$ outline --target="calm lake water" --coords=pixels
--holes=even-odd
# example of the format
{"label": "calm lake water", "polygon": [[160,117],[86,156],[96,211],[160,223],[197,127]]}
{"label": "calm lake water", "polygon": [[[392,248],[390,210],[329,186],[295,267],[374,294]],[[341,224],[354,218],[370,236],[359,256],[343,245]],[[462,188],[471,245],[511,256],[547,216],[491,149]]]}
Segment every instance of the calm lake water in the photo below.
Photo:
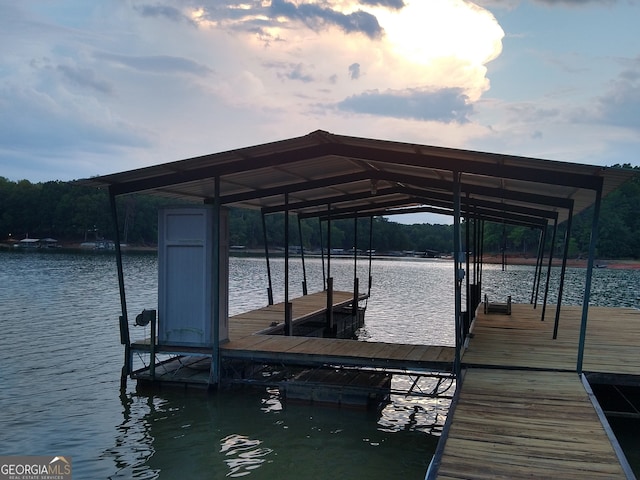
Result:
{"label": "calm lake water", "polygon": [[[245,476],[250,479],[423,479],[447,413],[447,401],[398,396],[378,416],[358,411],[281,404],[277,390],[224,391],[213,394],[163,392],[151,395],[138,394],[132,381],[122,395],[119,389],[123,352],[116,323],[120,312],[114,255],[0,251],[0,316],[2,323],[0,381],[0,455],[60,455],[73,457],[74,479],[120,478],[233,478]],[[374,260],[372,271],[374,281],[361,340],[453,345],[453,274],[451,262],[431,260]],[[258,258],[231,258],[230,314],[261,307],[267,303],[265,261]],[[129,255],[124,258],[128,308],[131,319],[144,308],[157,308],[157,265],[155,255]],[[640,271],[595,270],[592,304],[639,307]],[[533,268],[510,266],[506,272],[488,265],[482,274],[486,292],[494,299],[511,294],[515,302],[529,302]],[[352,290],[353,259],[332,259],[331,266],[337,289]],[[569,269],[564,303],[579,305],[585,270]],[[322,290],[322,266],[319,259],[308,259],[306,266],[310,291]],[[275,301],[282,300],[283,259],[272,259]],[[302,270],[299,261],[291,261],[291,296],[301,294]],[[366,285],[367,263],[364,259],[357,267],[361,285]],[[131,327],[132,340],[150,335],[143,327]]]}

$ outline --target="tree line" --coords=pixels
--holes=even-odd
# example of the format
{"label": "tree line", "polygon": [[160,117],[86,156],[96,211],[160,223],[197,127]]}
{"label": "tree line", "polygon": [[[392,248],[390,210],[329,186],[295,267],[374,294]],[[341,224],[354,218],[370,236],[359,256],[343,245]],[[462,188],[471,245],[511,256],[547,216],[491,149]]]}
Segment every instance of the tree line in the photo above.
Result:
{"label": "tree line", "polygon": [[[97,239],[113,239],[115,234],[112,222],[108,195],[104,191],[61,181],[34,183],[24,180],[15,182],[0,176],[0,244],[25,238],[55,238],[62,243],[75,243]],[[375,217],[372,221],[373,238],[370,246],[370,218],[331,221],[331,247],[348,250],[354,247],[363,250],[372,248],[380,252],[403,251],[451,253],[452,249],[453,227],[449,225],[416,224],[412,225],[399,224],[386,217]],[[639,174],[603,200],[598,237],[598,255],[602,258],[640,258],[640,218],[637,207],[640,203],[640,169]],[[117,198],[117,205],[121,240],[125,243],[141,246],[155,246],[157,242],[157,212],[162,206],[175,205],[176,201],[154,196],[140,194]],[[486,222],[484,230],[484,248],[487,253],[505,252],[527,256],[536,255],[540,230]],[[260,211],[232,208],[230,212],[230,243],[251,249],[264,248],[264,239]],[[326,248],[326,222],[310,219],[301,220],[300,228],[293,217],[290,223],[290,244],[312,249]],[[592,210],[588,210],[574,217],[570,240],[570,258],[585,255],[589,248]],[[270,247],[284,247],[284,214],[266,215],[267,240]],[[564,232],[561,224],[558,238],[563,238]]]}

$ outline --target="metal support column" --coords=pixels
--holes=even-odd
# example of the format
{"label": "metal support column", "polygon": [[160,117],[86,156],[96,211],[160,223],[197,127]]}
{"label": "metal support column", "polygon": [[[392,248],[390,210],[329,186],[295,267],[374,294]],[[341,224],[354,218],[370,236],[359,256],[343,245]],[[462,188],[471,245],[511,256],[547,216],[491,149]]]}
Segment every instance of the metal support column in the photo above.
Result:
{"label": "metal support column", "polygon": [[[465,216],[465,246],[464,250],[465,254],[466,282],[466,313],[467,317],[464,330],[465,336],[467,331],[467,325],[470,325],[472,317],[471,314],[472,309],[471,292],[471,286],[470,279],[471,281],[470,268],[470,236],[471,232],[470,227],[470,214],[467,208]],[[468,194],[467,192],[467,206],[468,204]]]}
{"label": "metal support column", "polygon": [[304,249],[301,223],[301,219],[298,214],[298,229],[300,244],[300,250],[302,266],[303,274],[303,280],[302,285],[303,295],[308,295],[307,283],[306,268],[305,264]]}
{"label": "metal support column", "polygon": [[563,294],[564,284],[570,240],[573,212],[573,202],[568,213],[567,223],[566,227],[564,248],[559,289],[554,324],[553,339],[557,339],[561,306]]}
{"label": "metal support column", "polygon": [[454,245],[454,271],[455,309],[455,341],[456,347],[455,351],[454,370],[457,379],[461,379],[461,351],[463,339],[461,334],[462,330],[461,311],[461,286],[463,278],[460,260],[461,248],[460,215],[461,208],[460,173],[453,171],[453,178],[454,235],[453,241]]}
{"label": "metal support column", "polygon": [[332,205],[328,204],[327,228],[327,279],[331,277],[331,251],[332,247],[331,240],[331,206]]}
{"label": "metal support column", "polygon": [[327,320],[326,323],[327,330],[332,333],[334,329],[333,304],[333,279],[331,275],[331,204],[327,204],[327,209],[328,213],[327,218],[327,286],[326,309]]}
{"label": "metal support column", "polygon": [[354,295],[352,307],[352,316],[355,318],[357,314],[358,307],[359,285],[359,281],[357,273],[357,255],[358,247],[357,249],[358,229],[358,217],[356,212],[354,219],[354,266],[353,289]]}
{"label": "metal support column", "polygon": [[267,269],[268,283],[268,305],[274,305],[273,294],[272,280],[271,273],[269,256],[268,241],[267,230],[266,225],[266,221],[264,212],[261,212],[262,223],[264,243],[265,255]]}
{"label": "metal support column", "polygon": [[592,223],[592,227],[586,276],[584,297],[583,298],[583,304],[581,324],[579,341],[577,363],[577,373],[582,374],[584,350],[586,335],[587,321],[589,305],[591,284],[592,280],[593,268],[597,238],[597,231],[601,204],[602,190],[602,182],[596,191],[596,195]]}
{"label": "metal support column", "polygon": [[371,275],[372,267],[372,258],[373,252],[372,248],[373,228],[373,216],[370,216],[369,233],[369,247],[368,270],[368,296],[370,296],[372,285],[372,273]]}
{"label": "metal support column", "polygon": [[553,256],[557,231],[558,221],[557,223],[557,216],[554,220],[554,224],[551,243],[550,248],[548,265],[547,272],[547,276],[545,284],[545,290],[543,300],[543,304],[541,317],[541,321],[544,321],[547,302],[548,294],[551,272]]}
{"label": "metal support column", "polygon": [[481,290],[482,280],[483,269],[484,247],[485,221],[481,219],[480,234],[480,261],[478,277],[479,281],[479,298],[482,298]]}
{"label": "metal support column", "polygon": [[[110,205],[114,229],[114,237],[116,258],[118,282],[121,307],[121,314],[119,321],[121,344],[124,345],[124,361],[121,376],[121,390],[126,389],[127,378],[131,371],[130,339],[128,321],[123,269],[122,256],[120,241],[119,226],[115,196],[110,187],[109,192]],[[155,342],[154,338],[150,339]]]}
{"label": "metal support column", "polygon": [[218,386],[220,379],[220,320],[221,301],[220,294],[220,268],[221,264],[220,257],[221,235],[221,211],[220,188],[220,177],[215,177],[214,181],[215,191],[213,205],[213,222],[215,230],[212,236],[212,263],[213,277],[215,281],[213,289],[213,343],[209,382],[209,388]]}
{"label": "metal support column", "polygon": [[539,236],[538,249],[536,259],[536,263],[534,271],[534,276],[530,301],[530,305],[534,303],[534,297],[536,293],[536,289],[537,281],[539,273],[539,270],[541,263],[543,244],[543,233],[544,229],[542,227],[540,230]]}
{"label": "metal support column", "polygon": [[288,192],[285,192],[284,197],[285,208],[284,213],[284,241],[285,245],[284,272],[284,291],[285,313],[285,335],[289,336],[293,335],[292,316],[292,309],[289,300],[289,229],[289,196]]}
{"label": "metal support column", "polygon": [[535,283],[535,292],[534,305],[534,309],[537,308],[538,299],[539,295],[539,289],[542,273],[542,267],[544,256],[544,250],[546,242],[547,230],[546,224],[542,229],[543,233],[542,236],[541,249],[539,261],[538,277]]}
{"label": "metal support column", "polygon": [[319,235],[320,241],[321,259],[322,269],[323,287],[323,291],[326,291],[327,287],[326,283],[325,262],[324,257],[323,236],[322,221],[319,217]]}

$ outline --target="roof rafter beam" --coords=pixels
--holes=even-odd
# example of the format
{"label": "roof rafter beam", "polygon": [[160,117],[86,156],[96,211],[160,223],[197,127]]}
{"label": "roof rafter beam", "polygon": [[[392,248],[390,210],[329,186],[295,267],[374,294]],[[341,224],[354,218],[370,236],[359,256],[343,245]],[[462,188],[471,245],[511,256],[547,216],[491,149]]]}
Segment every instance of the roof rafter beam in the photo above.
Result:
{"label": "roof rafter beam", "polygon": [[496,163],[494,159],[509,158],[503,155],[490,155],[494,162],[478,162],[454,157],[438,156],[430,154],[403,152],[391,152],[374,147],[357,146],[344,144],[333,144],[331,154],[386,163],[391,156],[393,159],[393,163],[447,171],[458,171],[464,174],[472,174],[533,182],[598,190],[602,188],[603,181],[602,177],[591,175],[584,175],[560,171],[546,171],[536,168],[530,168]]}
{"label": "roof rafter beam", "polygon": [[[563,198],[531,193],[517,192],[490,187],[476,185],[465,183],[463,177],[461,185],[461,189],[462,193],[466,193],[479,195],[520,201],[528,203],[534,203],[542,205],[568,209],[573,205],[573,200],[567,198]],[[424,187],[451,192],[453,187],[453,182],[445,180],[421,178],[420,177],[388,172],[382,172],[374,178],[377,179],[409,184],[424,188]]]}
{"label": "roof rafter beam", "polygon": [[[332,220],[347,219],[358,217],[386,216],[426,212],[452,216],[454,212],[450,209],[433,207],[422,206],[420,207],[411,207],[407,208],[371,210],[363,211],[359,210],[337,214],[332,212],[330,216]],[[486,211],[483,209],[477,209],[472,212],[467,210],[464,212],[468,215],[477,214],[482,220],[498,223],[505,223],[516,226],[521,226],[531,228],[543,228],[548,225],[548,221],[542,218],[530,217],[502,212]],[[300,218],[312,218],[317,217],[321,220],[326,220],[329,216],[325,210],[324,214],[311,215]]]}
{"label": "roof rafter beam", "polygon": [[[322,206],[329,204],[334,205],[345,202],[370,198],[373,196],[370,191],[364,191],[359,193],[339,195],[328,197],[323,197],[319,199],[304,201],[293,203],[289,203],[288,209],[291,211],[301,210],[306,208]],[[404,193],[402,187],[389,187],[377,191],[375,198],[379,198],[389,195]],[[283,211],[288,208],[283,204],[273,205],[274,206],[264,207],[261,209],[262,213],[269,214]]]}
{"label": "roof rafter beam", "polygon": [[[320,144],[284,152],[278,152],[257,156],[251,156],[247,150],[237,151],[242,158],[224,163],[182,171],[175,171],[151,177],[120,183],[114,183],[110,185],[115,196],[142,191],[157,189],[171,185],[191,182],[208,178],[214,178],[241,172],[283,165],[312,158],[332,155],[333,146],[329,144]],[[215,157],[217,154],[212,154],[181,161],[191,161],[201,158]]]}

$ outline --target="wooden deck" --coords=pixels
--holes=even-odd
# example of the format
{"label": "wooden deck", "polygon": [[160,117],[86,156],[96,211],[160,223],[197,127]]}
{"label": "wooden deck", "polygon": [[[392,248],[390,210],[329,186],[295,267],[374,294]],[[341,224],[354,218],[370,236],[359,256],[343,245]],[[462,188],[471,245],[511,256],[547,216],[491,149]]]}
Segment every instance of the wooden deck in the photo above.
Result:
{"label": "wooden deck", "polygon": [[[282,322],[284,317],[284,305],[282,303],[238,315],[229,319],[230,341],[221,346],[221,357],[229,359],[249,359],[254,361],[277,362],[301,365],[320,365],[325,364],[379,368],[451,371],[454,359],[454,349],[449,347],[397,344],[378,342],[362,342],[356,340],[259,334],[272,330],[272,322]],[[293,299],[293,323],[295,324],[326,311],[326,292],[320,292]],[[349,292],[333,291],[334,309],[349,305],[353,299],[353,294]]]}
{"label": "wooden deck", "polygon": [[[267,333],[284,326],[284,302],[265,307],[236,315],[229,318],[229,336],[231,341],[259,333]],[[299,297],[292,300],[292,321],[294,325],[326,311],[326,292],[323,291]],[[352,301],[354,296],[353,292],[333,291],[333,308],[337,309],[349,305]],[[366,299],[366,295],[360,294],[360,300]]]}
{"label": "wooden deck", "polygon": [[229,342],[221,347],[222,358],[250,359],[255,361],[276,362],[303,365],[320,365],[324,364],[363,367],[397,369],[452,371],[455,349],[451,347],[384,343],[380,342],[364,342],[355,340],[307,337],[292,337],[264,335],[251,335],[238,340]]}
{"label": "wooden deck", "polygon": [[[581,307],[563,307],[558,338],[553,341],[553,318],[540,322],[540,308],[534,310],[532,306],[513,304],[512,315],[484,314],[481,307],[472,329],[472,337],[462,359],[465,374],[459,390],[459,397],[453,408],[434,464],[438,479],[599,478],[628,478],[629,469],[615,442],[610,439],[608,425],[603,424],[576,369]],[[583,371],[617,375],[640,375],[640,310],[591,307],[589,313]]]}
{"label": "wooden deck", "polygon": [[[547,307],[547,320],[540,321],[541,308],[533,309],[532,305],[512,304],[512,315],[484,314],[481,308],[473,327],[473,336],[463,356],[463,365],[554,370],[576,371],[580,324],[582,308],[574,306],[562,307],[557,340],[552,340],[555,306]],[[583,371],[614,374],[640,375],[640,311],[628,308],[590,307],[583,365]]]}
{"label": "wooden deck", "polygon": [[623,470],[577,373],[474,369],[467,372],[449,431],[438,473],[438,479],[541,479],[558,478],[565,479],[626,478]]}
{"label": "wooden deck", "polygon": [[[452,372],[455,351],[453,347],[370,342],[342,339],[295,336],[273,335],[267,333],[282,329],[284,322],[284,302],[230,317],[229,322],[229,341],[220,346],[222,360],[248,360],[253,362],[276,363],[315,367],[325,365],[376,368],[397,370]],[[191,359],[173,359],[155,368],[155,379],[163,383],[207,384],[209,380],[208,373],[210,362],[211,349],[157,345],[156,353],[182,354],[195,357]],[[294,325],[326,312],[326,291],[292,299],[292,316]],[[353,299],[353,293],[333,291],[333,308],[338,309],[349,305]],[[132,344],[132,351],[149,353],[149,340]],[[150,380],[149,368],[133,372],[132,378],[139,380]]]}

